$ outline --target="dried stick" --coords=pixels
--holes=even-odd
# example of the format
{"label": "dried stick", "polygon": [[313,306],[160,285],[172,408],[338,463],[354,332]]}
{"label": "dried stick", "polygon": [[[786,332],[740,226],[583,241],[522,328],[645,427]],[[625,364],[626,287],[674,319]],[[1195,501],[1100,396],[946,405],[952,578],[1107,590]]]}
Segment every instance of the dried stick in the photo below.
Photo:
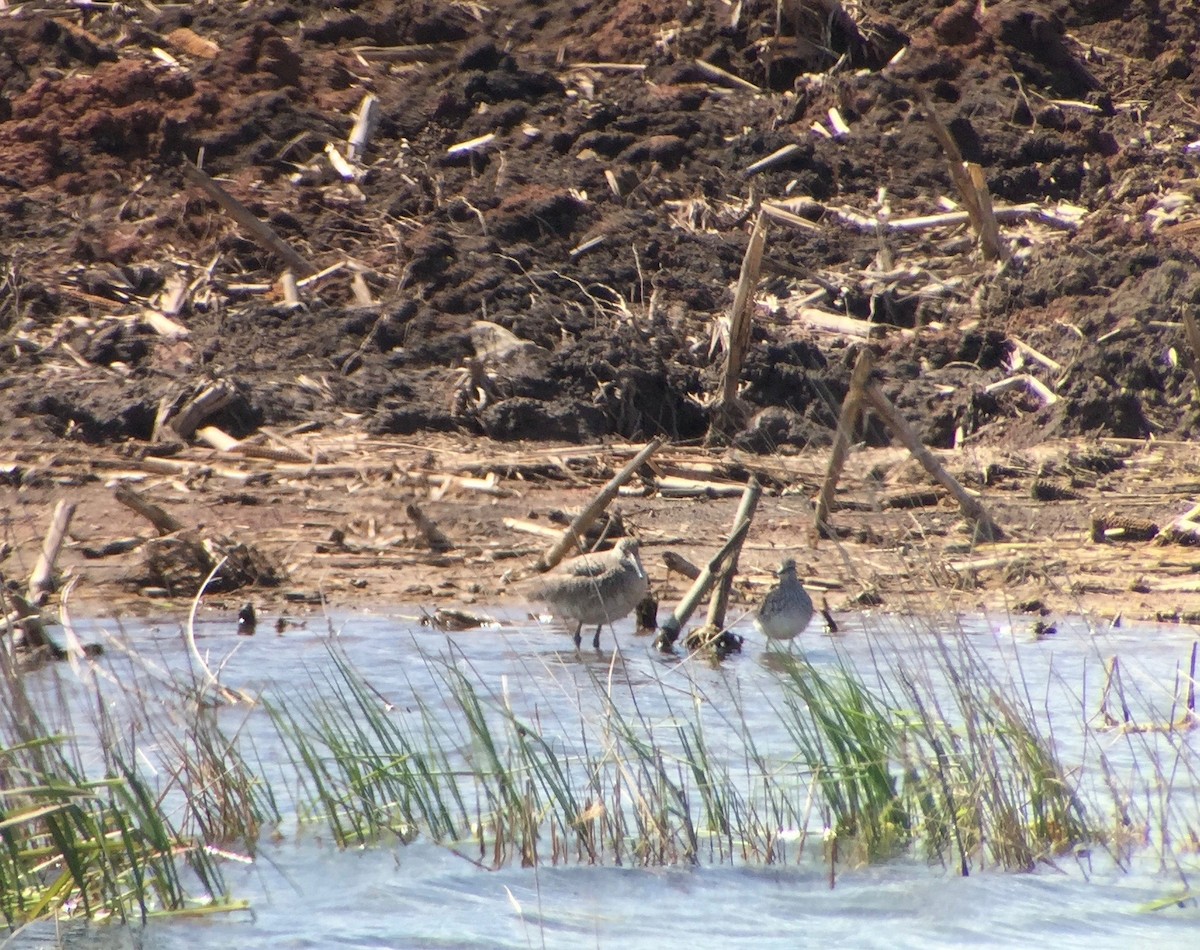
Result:
{"label": "dried stick", "polygon": [[55,564],[69,525],[76,508],[75,504],[62,500],[57,504],[39,556],[28,583],[28,595],[35,604],[43,604],[54,588],[54,576]]}
{"label": "dried stick", "polygon": [[998,228],[981,170],[976,164],[973,169],[965,161],[953,137],[938,115],[928,94],[923,88],[917,88],[917,93],[924,115],[945,155],[950,176],[961,197],[973,228],[980,242],[982,253],[986,260],[1007,259],[1007,250],[999,239]]}
{"label": "dried stick", "polygon": [[967,492],[963,487],[941,464],[921,441],[917,434],[887,398],[875,382],[869,380],[864,387],[865,398],[897,437],[903,442],[917,461],[954,496],[965,516],[975,524],[977,536],[985,540],[998,541],[1004,536],[979,500]]}
{"label": "dried stick", "polygon": [[168,421],[168,426],[182,439],[190,439],[199,425],[208,417],[228,406],[234,400],[235,390],[230,384],[222,380],[207,387],[184,405],[176,416]]}
{"label": "dried stick", "polygon": [[743,363],[750,344],[754,292],[758,282],[766,240],[767,216],[760,210],[744,256],[730,316],[729,338],[721,392],[714,409],[709,435],[710,439],[727,431],[736,413],[737,393]]}
{"label": "dried stick", "polygon": [[869,379],[873,361],[871,351],[864,347],[860,352],[852,372],[849,389],[841,411],[825,478],[818,497],[814,521],[815,532],[813,542],[820,537],[830,537],[828,520],[838,480],[848,455],[851,442],[851,436],[859,421],[865,386]]}
{"label": "dried stick", "polygon": [[289,267],[298,273],[305,275],[313,273],[318,269],[280,237],[275,231],[262,221],[207,174],[191,162],[185,160],[180,164],[185,178],[198,186],[215,201],[265,249],[275,254]]}
{"label": "dried stick", "polygon": [[348,138],[348,158],[352,161],[361,162],[364,157],[371,137],[377,123],[379,112],[379,100],[374,94],[366,93],[361,101],[354,124]]}
{"label": "dried stick", "polygon": [[129,508],[148,520],[162,536],[182,530],[185,526],[158,506],[148,501],[128,487],[123,485],[118,485],[114,491],[114,497],[121,504]]}
{"label": "dried stick", "polygon": [[[727,563],[723,568],[709,605],[706,623],[706,627],[712,631],[720,631],[724,626],[726,613],[733,580],[736,574],[742,545],[740,541],[731,551]],[[753,519],[762,491],[761,485],[755,476],[751,476],[741,500],[734,522],[735,527],[744,521],[748,523]]]}
{"label": "dried stick", "polygon": [[436,552],[443,552],[451,549],[453,544],[432,519],[427,516],[415,503],[409,503],[406,508],[406,512],[430,548]]}
{"label": "dried stick", "polygon": [[660,650],[665,653],[671,653],[682,628],[715,581],[722,564],[732,551],[740,547],[752,522],[747,520],[738,524],[726,543],[714,556],[705,567],[670,617],[661,625],[659,635],[656,642]]}
{"label": "dried stick", "polygon": [[654,438],[622,469],[604,486],[588,506],[572,521],[553,545],[543,553],[534,566],[535,571],[544,573],[557,565],[573,545],[582,550],[579,540],[590,525],[605,509],[618,492],[620,488],[662,445],[662,439]]}

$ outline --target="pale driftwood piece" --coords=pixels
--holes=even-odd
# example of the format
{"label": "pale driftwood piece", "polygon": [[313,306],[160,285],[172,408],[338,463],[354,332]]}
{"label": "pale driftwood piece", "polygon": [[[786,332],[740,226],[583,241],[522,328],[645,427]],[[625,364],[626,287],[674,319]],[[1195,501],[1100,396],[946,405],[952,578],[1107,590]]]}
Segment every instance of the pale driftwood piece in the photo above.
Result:
{"label": "pale driftwood piece", "polygon": [[348,159],[352,162],[362,162],[364,158],[379,117],[379,102],[378,97],[371,93],[366,93],[360,103],[353,126],[348,137]]}
{"label": "pale driftwood piece", "polygon": [[479,151],[486,148],[497,138],[496,133],[487,133],[487,134],[452,145],[446,149],[446,155],[456,155]]}
{"label": "pale driftwood piece", "polygon": [[870,339],[886,332],[883,326],[864,320],[849,317],[810,307],[800,307],[794,310],[788,308],[785,303],[784,308],[785,312],[817,330],[865,339]]}
{"label": "pale driftwood piece", "polygon": [[750,346],[754,295],[758,282],[766,241],[767,217],[760,210],[744,256],[730,316],[729,336],[721,391],[713,408],[709,439],[726,437],[729,431],[740,426],[742,413],[738,411],[738,390],[743,362]]}
{"label": "pale driftwood piece", "polygon": [[148,456],[136,461],[136,467],[143,472],[161,475],[179,476],[185,478],[192,478],[203,477],[212,473],[211,467],[205,464]]}
{"label": "pale driftwood piece", "polygon": [[1015,388],[1026,388],[1039,397],[1045,405],[1049,406],[1059,401],[1059,397],[1054,393],[1039,380],[1028,374],[1017,374],[983,387],[985,392],[992,395],[1008,391]]}
{"label": "pale driftwood piece", "polygon": [[740,483],[707,481],[669,475],[657,477],[654,482],[655,489],[660,496],[674,498],[707,497],[712,498],[737,496],[743,493],[744,485]]}
{"label": "pale driftwood piece", "polygon": [[56,506],[37,561],[29,579],[28,586],[29,597],[35,604],[42,605],[55,587],[54,578],[55,564],[68,528],[76,508],[74,504],[61,499]]}
{"label": "pale driftwood piece", "polygon": [[[912,232],[942,227],[955,227],[972,223],[967,211],[950,211],[934,214],[890,219],[881,223],[878,218],[843,207],[826,207],[808,198],[763,203],[762,209],[774,219],[809,230],[818,229],[811,221],[798,215],[789,205],[796,204],[812,211],[820,211],[858,230],[870,232],[882,228],[887,232]],[[1007,223],[1036,218],[1050,225],[1069,230],[1078,226],[1081,214],[1063,211],[1061,205],[1054,210],[1030,203],[992,209],[996,220]]]}
{"label": "pale driftwood piece", "polygon": [[604,62],[579,62],[568,67],[573,70],[594,70],[624,72],[644,72],[647,68],[646,64],[634,63]]}
{"label": "pale driftwood piece", "polygon": [[549,526],[516,518],[506,517],[501,521],[506,528],[543,537],[558,539],[561,534],[560,530]]}
{"label": "pale driftwood piece", "polygon": [[178,316],[187,300],[191,288],[186,280],[177,272],[171,272],[165,277],[163,289],[156,295],[155,305],[159,314],[168,317]]}
{"label": "pale driftwood piece", "polygon": [[295,275],[291,270],[285,270],[280,276],[279,283],[285,307],[293,309],[303,306]]}
{"label": "pale driftwood piece", "polygon": [[190,439],[199,425],[209,416],[228,406],[233,400],[235,396],[234,388],[228,383],[222,380],[207,387],[200,393],[186,403],[176,415],[167,422],[167,426],[184,440]]}
{"label": "pale driftwood piece", "polygon": [[833,138],[840,139],[849,136],[851,129],[841,116],[840,112],[835,106],[828,110],[828,115],[830,126],[833,131]]}
{"label": "pale driftwood piece", "polygon": [[723,83],[752,92],[761,94],[765,91],[758,86],[719,67],[703,59],[697,58],[695,63],[702,73],[712,80]]}
{"label": "pale driftwood piece", "polygon": [[427,516],[415,503],[409,503],[406,507],[406,513],[426,542],[431,550],[438,553],[447,551],[453,548],[453,544],[432,519]]}
{"label": "pale driftwood piece", "polygon": [[762,211],[773,219],[802,230],[813,231],[821,231],[821,226],[785,208],[773,203],[763,203]]}
{"label": "pale driftwood piece", "polygon": [[749,177],[785,163],[802,151],[801,146],[795,143],[790,143],[778,149],[770,154],[746,167],[744,174]]}
{"label": "pale driftwood piece", "polygon": [[[716,636],[724,627],[729,598],[734,577],[736,576],[742,543],[738,542],[731,550],[726,563],[722,569],[710,602],[705,627],[709,636]],[[751,523],[762,493],[761,485],[756,477],[752,476],[747,484],[734,520],[734,527],[744,522]]]}
{"label": "pale driftwood piece", "polygon": [[355,181],[359,176],[359,170],[341,154],[333,143],[326,143],[324,152],[336,174],[345,182]]}
{"label": "pale driftwood piece", "polygon": [[262,246],[277,256],[294,271],[303,275],[313,274],[317,268],[294,249],[271,228],[261,220],[206,173],[186,159],[180,166],[185,177],[198,186],[215,201]]}
{"label": "pale driftwood piece", "polygon": [[351,289],[356,303],[360,306],[374,306],[376,302],[370,290],[365,277],[361,271],[355,271],[352,276],[351,281]]}
{"label": "pale driftwood piece", "polygon": [[662,553],[662,558],[669,571],[673,571],[694,581],[701,574],[701,569],[686,558],[674,551],[667,551]]}
{"label": "pale driftwood piece", "polygon": [[543,553],[534,566],[534,570],[543,573],[556,566],[573,546],[582,550],[580,540],[593,521],[604,511],[620,489],[663,444],[661,439],[656,438],[651,441],[605,485],[591,502],[577,515],[555,543]]}
{"label": "pale driftwood piece", "polygon": [[164,313],[153,310],[144,310],[141,316],[142,321],[156,333],[168,340],[175,340],[186,339],[190,334],[190,330],[172,319]]}
{"label": "pale driftwood piece", "polygon": [[977,534],[981,539],[993,541],[1001,539],[1003,534],[980,501],[969,493],[945,468],[922,442],[920,438],[880,389],[877,383],[869,380],[864,387],[864,396],[888,427],[904,444],[916,460],[953,495],[963,513],[975,526]]}
{"label": "pale driftwood piece", "polygon": [[858,355],[852,374],[847,395],[844,400],[835,435],[824,480],[818,496],[814,518],[814,535],[812,539],[815,547],[817,538],[830,536],[829,514],[832,509],[837,484],[849,453],[852,435],[860,419],[865,386],[869,379],[873,361],[871,352],[864,347]]}
{"label": "pale driftwood piece", "polygon": [[206,443],[218,451],[226,453],[236,450],[240,444],[239,440],[229,435],[215,426],[206,426],[197,430],[196,434],[197,438]]}
{"label": "pale driftwood piece", "polygon": [[157,505],[147,500],[126,486],[118,485],[114,490],[114,496],[117,501],[148,520],[158,532],[161,537],[184,529],[184,525]]}
{"label": "pale driftwood piece", "polygon": [[303,290],[343,270],[350,265],[348,261],[344,260],[338,262],[297,281],[297,287]]}
{"label": "pale driftwood piece", "polygon": [[1056,373],[1062,373],[1063,365],[1037,350],[1019,338],[1010,336],[1009,340],[1017,350],[1027,357]]}
{"label": "pale driftwood piece", "polygon": [[715,582],[721,566],[732,550],[741,545],[751,525],[751,521],[744,521],[737,526],[725,544],[713,557],[701,572],[683,599],[675,609],[672,614],[660,627],[660,631],[656,642],[660,650],[665,653],[673,652],[674,645],[683,626],[691,616],[697,606]]}

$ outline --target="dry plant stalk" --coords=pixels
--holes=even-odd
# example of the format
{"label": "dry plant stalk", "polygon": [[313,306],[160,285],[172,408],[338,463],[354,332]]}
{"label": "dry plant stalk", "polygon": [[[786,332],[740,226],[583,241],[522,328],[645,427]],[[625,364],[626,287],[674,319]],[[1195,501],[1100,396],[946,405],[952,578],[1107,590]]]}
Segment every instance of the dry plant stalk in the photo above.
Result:
{"label": "dry plant stalk", "polygon": [[114,490],[114,497],[121,504],[129,508],[149,521],[162,536],[183,530],[184,525],[157,505],[150,502],[125,485],[118,485]]}
{"label": "dry plant stalk", "polygon": [[287,243],[271,228],[197,166],[186,160],[180,166],[185,177],[199,187],[215,201],[265,249],[279,257],[290,269],[306,276],[315,272],[317,268]]}
{"label": "dry plant stalk", "polygon": [[409,503],[406,507],[406,512],[408,516],[414,523],[419,532],[432,551],[439,552],[444,552],[453,548],[453,544],[433,520],[428,517],[415,503]]}
{"label": "dry plant stalk", "polygon": [[917,94],[924,114],[945,155],[948,169],[954,184],[960,195],[980,244],[984,260],[1006,260],[1008,256],[1007,250],[1000,239],[998,227],[981,167],[974,163],[966,163],[953,137],[938,115],[928,94],[923,88],[917,88]]}
{"label": "dry plant stalk", "polygon": [[65,500],[60,500],[57,504],[38,559],[29,579],[28,592],[30,600],[37,604],[42,604],[54,589],[54,576],[55,564],[76,506]]}
{"label": "dry plant stalk", "polygon": [[951,475],[922,442],[917,434],[886,397],[876,383],[868,381],[864,388],[864,396],[892,432],[899,438],[917,461],[954,496],[965,516],[974,524],[977,536],[982,539],[992,541],[1000,540],[1004,535],[979,500],[973,496]]}
{"label": "dry plant stalk", "polygon": [[663,653],[671,653],[682,628],[717,579],[721,566],[732,551],[741,546],[752,522],[748,519],[739,524],[724,545],[707,564],[672,614],[660,627],[660,631],[656,643]]}
{"label": "dry plant stalk", "polygon": [[[709,603],[706,626],[714,634],[724,627],[729,598],[734,577],[736,576],[742,543],[738,542],[731,551],[727,563],[722,570],[712,597]],[[761,485],[756,477],[751,476],[734,519],[735,528],[744,521],[748,522],[753,519],[762,493]]]}
{"label": "dry plant stalk", "polygon": [[730,316],[729,338],[721,392],[713,411],[713,419],[709,434],[710,441],[732,428],[737,415],[737,393],[742,367],[750,344],[754,293],[757,286],[766,242],[767,216],[760,210],[744,256]]}
{"label": "dry plant stalk", "polygon": [[814,521],[813,544],[820,537],[830,537],[828,519],[833,503],[836,486],[849,453],[852,435],[860,419],[865,387],[869,379],[873,361],[871,351],[864,347],[860,352],[852,372],[849,389],[843,404],[836,431],[825,478],[818,497]]}
{"label": "dry plant stalk", "polygon": [[543,553],[534,566],[535,571],[543,573],[555,567],[573,545],[581,550],[580,541],[587,529],[605,509],[621,488],[635,473],[663,444],[661,438],[655,438],[639,451],[632,460],[609,481],[583,511],[563,531],[557,541]]}

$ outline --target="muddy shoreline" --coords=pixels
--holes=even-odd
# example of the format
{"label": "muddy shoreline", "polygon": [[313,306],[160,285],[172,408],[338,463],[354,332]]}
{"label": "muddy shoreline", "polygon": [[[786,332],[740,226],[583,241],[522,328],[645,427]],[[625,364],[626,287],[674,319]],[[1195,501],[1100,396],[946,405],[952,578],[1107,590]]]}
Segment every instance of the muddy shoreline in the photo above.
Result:
{"label": "muddy shoreline", "polygon": [[[330,604],[496,602],[506,562],[533,555],[545,539],[504,526],[580,506],[630,446],[663,436],[682,471],[737,482],[757,473],[769,487],[746,557],[745,605],[786,548],[839,609],[909,609],[935,592],[953,609],[998,608],[1191,621],[1199,614],[1187,528],[1170,535],[1200,486],[1188,446],[1200,422],[1189,321],[1200,294],[1200,130],[1194,57],[1200,30],[1190,4],[1061,2],[820,4],[726,3],[502,3],[479,7],[355,0],[337,5],[295,2],[151,9],[30,3],[0,12],[0,502],[5,514],[5,579],[25,579],[58,500],[80,505],[63,561],[88,609],[174,611],[185,601],[149,599],[128,581],[137,552],[88,558],[83,550],[144,534],[148,525],[113,499],[118,481],[144,491],[186,524],[261,547],[286,580],[221,597],[307,611],[324,591]],[[880,386],[927,443],[1009,530],[1004,544],[971,547],[954,506],[896,451],[888,429],[868,415],[845,478],[839,544],[808,548],[813,498],[860,347],[872,347]],[[677,590],[656,555],[664,548],[703,558],[703,542],[726,530],[737,499],[673,498],[622,497],[625,518],[646,541],[663,596]],[[726,353],[722,335],[754,221],[772,208],[738,395],[744,421],[705,454]],[[965,162],[978,164],[999,221],[1000,259],[986,259],[927,113],[943,123]],[[294,290],[279,257],[182,171],[193,161],[292,250]],[[454,542],[453,555],[421,552],[402,513],[411,500],[426,506]],[[421,482],[431,476],[486,478],[493,474],[499,494]],[[233,448],[249,444],[300,454],[292,470]],[[367,102],[375,117],[364,146],[349,142]]]}

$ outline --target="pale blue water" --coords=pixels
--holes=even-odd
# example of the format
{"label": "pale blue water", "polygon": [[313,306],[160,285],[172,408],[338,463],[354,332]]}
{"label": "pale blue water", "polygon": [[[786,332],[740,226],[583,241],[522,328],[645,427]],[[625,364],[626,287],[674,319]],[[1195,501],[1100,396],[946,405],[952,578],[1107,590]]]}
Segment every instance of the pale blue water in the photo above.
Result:
{"label": "pale blue water", "polygon": [[[285,818],[282,840],[265,844],[254,865],[228,864],[226,878],[234,896],[249,899],[254,910],[197,921],[155,921],[143,929],[71,925],[63,931],[42,924],[11,939],[15,946],[282,947],[863,947],[1025,947],[1034,942],[1064,947],[1200,947],[1200,912],[1194,902],[1150,912],[1142,905],[1179,892],[1200,868],[1195,850],[1150,845],[1122,872],[1102,849],[1024,874],[977,868],[967,879],[940,865],[902,859],[870,867],[839,867],[833,888],[818,844],[785,867],[715,865],[645,869],[569,866],[485,870],[429,842],[340,851],[318,827],[301,830]],[[605,690],[624,712],[636,708],[664,745],[679,719],[699,716],[713,752],[728,754],[734,768],[745,759],[733,722],[744,723],[763,754],[788,756],[795,746],[777,722],[780,673],[748,628],[746,651],[718,668],[661,657],[619,625],[620,656],[575,655],[565,634],[508,612],[502,628],[441,634],[396,611],[392,614],[338,616],[331,625],[345,654],[402,716],[418,695],[427,705],[447,704],[440,664],[449,661],[569,749],[575,747],[580,715],[594,715]],[[1164,785],[1147,765],[1152,752],[1173,765],[1170,775],[1172,834],[1200,826],[1196,731],[1147,734],[1084,731],[1079,724],[1098,711],[1106,658],[1118,655],[1133,719],[1159,722],[1171,714],[1177,671],[1185,668],[1196,630],[1174,626],[1095,630],[1078,620],[1058,620],[1058,635],[1037,641],[1027,633],[1027,621],[977,616],[958,620],[943,644],[967,643],[1002,680],[1010,676],[1052,729],[1063,764],[1087,769],[1100,753],[1119,780],[1141,790],[1134,806],[1149,810]],[[232,620],[198,625],[198,641],[228,686],[294,699],[328,663],[326,620],[278,637],[265,616],[254,638],[238,638]],[[928,626],[894,618],[848,617],[839,635],[805,634],[804,654],[818,669],[846,662],[865,672],[890,669],[880,651],[903,655],[914,670],[936,646]],[[267,768],[289,776],[265,712],[226,710],[225,724],[252,739]],[[125,636],[146,656],[169,667],[186,662],[177,625],[126,627]],[[84,641],[112,625],[92,621],[76,625]],[[111,652],[104,664],[119,673],[123,662]]]}

